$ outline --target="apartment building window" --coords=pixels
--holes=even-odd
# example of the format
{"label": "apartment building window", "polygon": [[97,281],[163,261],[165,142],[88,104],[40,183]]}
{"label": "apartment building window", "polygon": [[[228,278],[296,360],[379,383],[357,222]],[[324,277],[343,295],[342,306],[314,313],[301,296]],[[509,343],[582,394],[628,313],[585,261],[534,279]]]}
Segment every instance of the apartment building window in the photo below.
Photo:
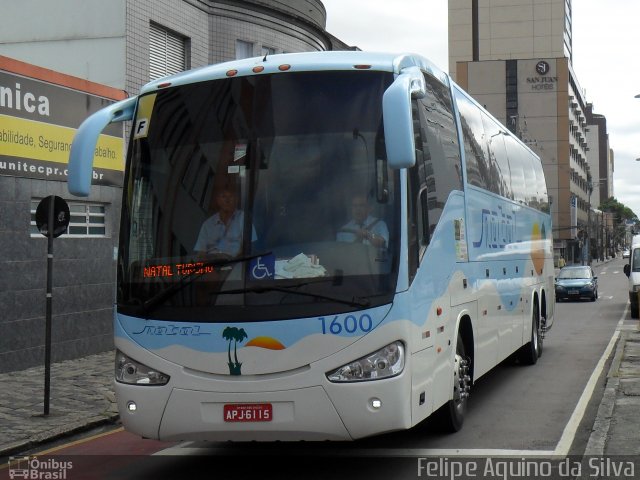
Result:
{"label": "apartment building window", "polygon": [[149,33],[149,76],[151,81],[161,77],[177,73],[187,69],[187,50],[186,52],[187,39],[158,25],[151,23]]}
{"label": "apartment building window", "polygon": [[254,55],[253,51],[254,45],[253,43],[241,40],[236,40],[236,59],[240,59],[249,58],[253,57]]}
{"label": "apartment building window", "polygon": [[[106,237],[106,206],[103,204],[75,202],[68,202],[70,213],[70,222],[67,232],[60,237],[64,238],[93,237]],[[36,225],[36,208],[42,199],[31,199],[31,214],[30,233],[32,237],[37,237],[41,236]]]}

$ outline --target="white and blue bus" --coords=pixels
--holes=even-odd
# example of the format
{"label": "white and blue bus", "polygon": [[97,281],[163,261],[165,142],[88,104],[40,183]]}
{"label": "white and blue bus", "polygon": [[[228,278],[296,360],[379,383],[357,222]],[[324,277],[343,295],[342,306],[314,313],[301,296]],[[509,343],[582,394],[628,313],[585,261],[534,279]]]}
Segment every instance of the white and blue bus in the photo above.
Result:
{"label": "white and blue bus", "polygon": [[262,57],[209,66],[151,82],[137,95],[91,115],[80,127],[73,142],[69,167],[69,191],[76,196],[90,195],[94,148],[101,130],[110,123],[132,120],[124,186],[117,268],[117,302],[114,321],[116,355],[115,388],[124,428],[145,437],[167,440],[350,440],[411,427],[437,412],[450,430],[461,429],[472,384],[504,359],[518,357],[523,364],[535,364],[554,315],[552,232],[546,186],[540,159],[430,62],[418,56],[346,52],[316,52]]}

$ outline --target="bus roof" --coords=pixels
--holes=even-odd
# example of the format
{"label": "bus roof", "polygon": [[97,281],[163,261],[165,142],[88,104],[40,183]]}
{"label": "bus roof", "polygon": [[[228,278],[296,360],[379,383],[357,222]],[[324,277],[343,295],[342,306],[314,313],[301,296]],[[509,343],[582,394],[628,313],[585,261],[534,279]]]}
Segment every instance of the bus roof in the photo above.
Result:
{"label": "bus roof", "polygon": [[362,70],[385,71],[399,74],[402,69],[412,66],[420,67],[423,71],[428,72],[445,84],[449,85],[448,75],[428,60],[416,54],[399,54],[356,51],[330,51],[328,52],[311,52],[280,54],[236,60],[202,67],[154,80],[142,87],[140,94],[153,92],[160,88],[183,85],[227,77],[303,71],[346,70]]}

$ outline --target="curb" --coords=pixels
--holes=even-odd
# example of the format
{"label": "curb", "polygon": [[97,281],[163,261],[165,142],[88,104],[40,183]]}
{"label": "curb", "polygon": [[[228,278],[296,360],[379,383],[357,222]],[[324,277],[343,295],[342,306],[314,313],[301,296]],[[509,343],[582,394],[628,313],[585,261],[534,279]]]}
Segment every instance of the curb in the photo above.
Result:
{"label": "curb", "polygon": [[9,456],[15,453],[25,454],[26,452],[35,448],[45,443],[53,441],[69,435],[79,434],[97,427],[110,424],[113,425],[119,421],[119,414],[112,414],[96,416],[83,421],[78,421],[37,434],[28,439],[23,440],[0,446],[0,458]]}
{"label": "curb", "polygon": [[622,359],[627,336],[625,332],[621,332],[616,342],[616,349],[607,376],[606,384],[594,422],[584,454],[586,456],[602,456],[606,445],[620,382],[618,376],[618,372]]}

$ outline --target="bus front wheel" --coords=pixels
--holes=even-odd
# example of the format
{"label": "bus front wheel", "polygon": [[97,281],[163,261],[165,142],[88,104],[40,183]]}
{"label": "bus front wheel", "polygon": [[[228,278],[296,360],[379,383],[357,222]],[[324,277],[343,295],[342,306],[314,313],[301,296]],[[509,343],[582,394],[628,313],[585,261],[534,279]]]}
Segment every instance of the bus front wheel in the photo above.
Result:
{"label": "bus front wheel", "polygon": [[468,400],[471,382],[469,373],[470,369],[470,361],[466,354],[464,343],[461,334],[458,332],[454,362],[453,377],[453,398],[442,407],[441,418],[445,429],[450,432],[457,432],[462,428],[468,405]]}

